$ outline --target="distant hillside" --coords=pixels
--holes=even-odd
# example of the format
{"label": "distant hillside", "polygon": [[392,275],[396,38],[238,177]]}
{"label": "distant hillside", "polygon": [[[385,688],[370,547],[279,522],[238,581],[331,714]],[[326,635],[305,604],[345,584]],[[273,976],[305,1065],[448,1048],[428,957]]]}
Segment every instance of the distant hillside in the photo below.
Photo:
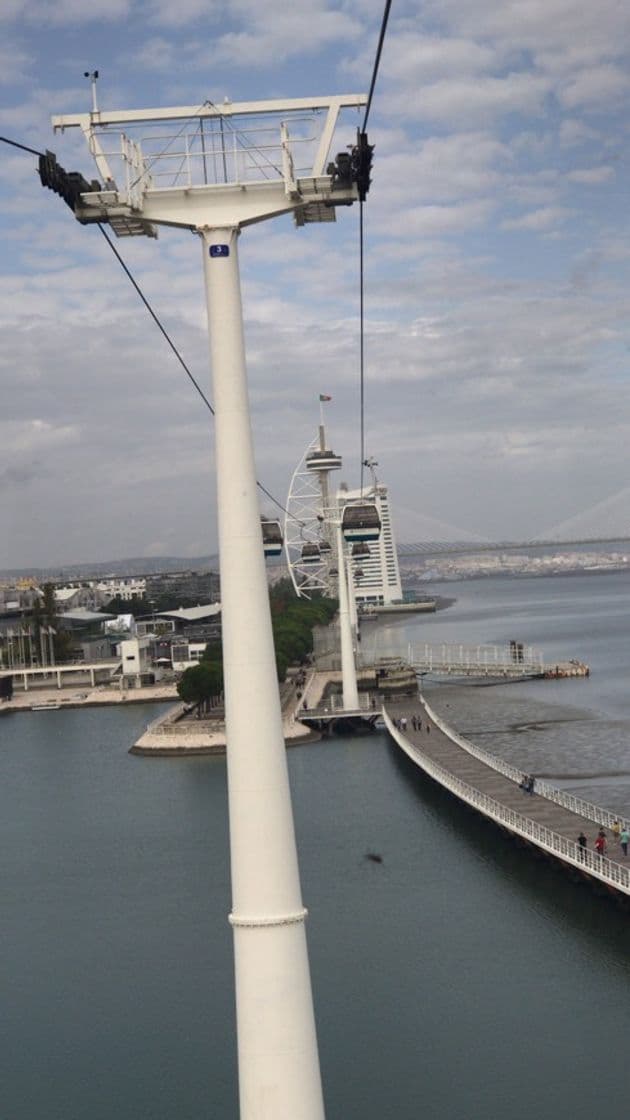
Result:
{"label": "distant hillside", "polygon": [[58,581],[63,580],[75,581],[80,579],[131,576],[137,577],[149,576],[178,571],[218,570],[218,556],[215,554],[201,557],[151,557],[129,558],[59,566],[6,569],[0,570],[0,578],[6,579],[32,577],[42,580]]}

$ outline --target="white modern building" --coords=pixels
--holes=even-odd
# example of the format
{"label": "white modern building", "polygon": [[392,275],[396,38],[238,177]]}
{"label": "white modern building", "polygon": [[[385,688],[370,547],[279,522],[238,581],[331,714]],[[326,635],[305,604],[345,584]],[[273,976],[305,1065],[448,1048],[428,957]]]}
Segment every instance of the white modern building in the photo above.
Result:
{"label": "white modern building", "polygon": [[140,687],[144,675],[151,671],[150,644],[148,638],[135,638],[122,640],[119,647],[121,663],[122,682],[128,687]]}
{"label": "white modern building", "polygon": [[55,588],[54,596],[57,609],[61,613],[79,609],[95,611],[105,603],[105,596],[93,586],[87,586],[77,584]]}
{"label": "white modern building", "polygon": [[193,667],[201,662],[208,643],[205,640],[197,642],[190,640],[183,640],[173,643],[171,647],[171,662],[173,670],[177,672],[182,672],[189,668]]}
{"label": "white modern building", "polygon": [[103,593],[108,599],[119,598],[126,601],[130,601],[133,597],[140,598],[144,598],[146,594],[146,578],[113,578],[90,582],[90,587],[95,587],[98,591]]}
{"label": "white modern building", "polygon": [[380,482],[362,491],[358,490],[348,490],[341,487],[338,493],[339,504],[342,509],[347,502],[363,499],[376,504],[381,522],[381,531],[379,540],[367,543],[369,554],[353,564],[353,568],[359,570],[363,573],[361,577],[355,580],[355,596],[358,607],[381,606],[402,601],[402,591],[397,553],[390,513],[388,494],[388,488]]}

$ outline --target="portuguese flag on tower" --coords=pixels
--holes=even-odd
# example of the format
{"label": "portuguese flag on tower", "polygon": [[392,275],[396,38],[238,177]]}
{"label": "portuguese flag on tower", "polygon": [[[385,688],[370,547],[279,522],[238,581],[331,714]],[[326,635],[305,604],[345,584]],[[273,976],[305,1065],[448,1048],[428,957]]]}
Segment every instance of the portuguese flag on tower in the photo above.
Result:
{"label": "portuguese flag on tower", "polygon": [[323,394],[319,394],[319,401],[322,402],[327,402],[332,400],[332,396]]}

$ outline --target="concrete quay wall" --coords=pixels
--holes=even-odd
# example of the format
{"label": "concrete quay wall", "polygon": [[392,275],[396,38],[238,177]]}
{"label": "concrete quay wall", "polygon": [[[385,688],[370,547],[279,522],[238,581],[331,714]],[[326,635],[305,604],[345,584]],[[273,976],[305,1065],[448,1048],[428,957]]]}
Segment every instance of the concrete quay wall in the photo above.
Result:
{"label": "concrete quay wall", "polygon": [[[215,719],[199,719],[192,715],[188,717],[184,712],[184,706],[180,703],[148,725],[131,749],[132,754],[154,757],[164,757],[224,753],[227,745],[224,721]],[[304,701],[309,708],[316,707],[330,681],[340,679],[342,674],[334,672],[318,672],[311,670],[302,689],[289,681],[282,689],[283,730],[286,746],[292,746],[307,742],[316,741],[322,736],[298,720]]]}

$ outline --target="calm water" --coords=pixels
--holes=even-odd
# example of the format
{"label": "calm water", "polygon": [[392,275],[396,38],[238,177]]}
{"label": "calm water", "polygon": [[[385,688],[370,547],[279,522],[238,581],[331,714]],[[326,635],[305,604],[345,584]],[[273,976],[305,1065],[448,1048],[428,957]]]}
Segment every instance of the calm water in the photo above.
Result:
{"label": "calm water", "polygon": [[[626,1110],[630,985],[627,916],[515,847],[427,782],[378,735],[295,748],[289,755],[305,900],[310,909],[309,940],[329,1120],[500,1118],[592,1120],[597,1113]],[[151,760],[128,756],[127,747],[156,709],[136,707],[7,716],[0,718],[0,827],[2,1016],[0,1114],[8,1120],[215,1120],[237,1116],[229,897],[225,769],[223,759]],[[554,724],[561,705],[597,730],[604,725],[630,726],[623,624],[630,581],[611,576],[579,580],[501,581],[458,585],[458,604],[449,612],[413,624],[429,636],[455,635],[482,641],[514,637],[589,661],[595,672],[589,682],[457,691],[479,734],[510,735],[507,708],[524,706],[532,723],[543,691]],[[542,732],[521,730],[515,737],[528,750]],[[383,852],[381,866],[363,859],[368,849]],[[498,721],[492,712],[496,697],[504,707]]]}

